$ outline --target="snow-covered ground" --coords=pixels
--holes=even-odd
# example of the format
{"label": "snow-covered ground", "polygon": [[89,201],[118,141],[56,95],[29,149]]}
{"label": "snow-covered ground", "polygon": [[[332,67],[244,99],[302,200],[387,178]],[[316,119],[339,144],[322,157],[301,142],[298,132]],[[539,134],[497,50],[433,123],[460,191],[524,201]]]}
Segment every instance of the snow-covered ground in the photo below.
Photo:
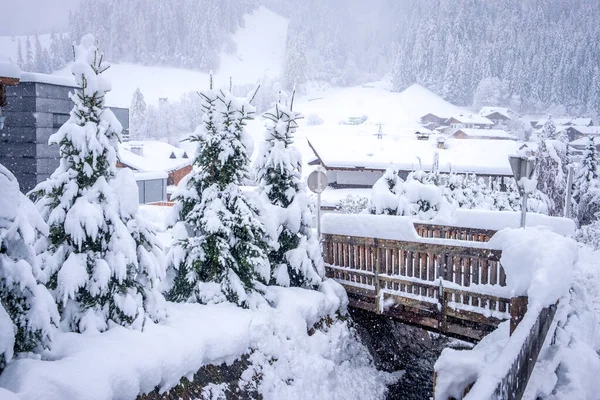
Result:
{"label": "snow-covered ground", "polygon": [[366,350],[356,339],[346,322],[336,321],[328,328],[311,335],[307,331],[322,317],[335,316],[339,309],[344,310],[348,301],[341,285],[330,280],[323,285],[320,292],[300,289],[269,287],[266,297],[271,304],[263,304],[254,309],[243,309],[231,304],[208,305],[168,303],[168,319],[159,325],[147,325],[144,332],[115,327],[103,334],[87,334],[61,333],[56,336],[52,350],[45,355],[44,360],[24,359],[12,362],[0,378],[0,386],[17,394],[20,399],[42,400],[64,399],[134,399],[140,393],[150,392],[158,387],[165,391],[176,385],[182,377],[190,377],[204,365],[230,363],[244,354],[250,354],[251,365],[241,378],[248,384],[255,374],[263,375],[257,389],[265,399],[319,398],[338,399],[378,399],[384,396],[387,384],[395,381],[395,375],[376,371]]}

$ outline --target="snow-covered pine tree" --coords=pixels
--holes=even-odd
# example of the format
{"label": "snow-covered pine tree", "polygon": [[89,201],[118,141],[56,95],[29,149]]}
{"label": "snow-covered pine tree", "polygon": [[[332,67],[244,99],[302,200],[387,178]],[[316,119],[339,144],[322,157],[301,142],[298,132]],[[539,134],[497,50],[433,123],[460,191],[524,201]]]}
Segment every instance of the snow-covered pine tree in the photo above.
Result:
{"label": "snow-covered pine tree", "polygon": [[54,300],[46,288],[37,282],[36,276],[39,272],[35,259],[34,245],[37,234],[47,234],[48,228],[29,199],[20,192],[16,177],[0,164],[0,336],[0,372],[15,354],[33,351],[48,344],[52,332],[60,320]]}
{"label": "snow-covered pine tree", "polygon": [[130,136],[130,140],[142,140],[146,137],[145,132],[145,123],[146,119],[147,107],[144,97],[141,91],[138,86],[134,92],[131,104],[129,111],[130,119],[130,130],[129,128]]}
{"label": "snow-covered pine tree", "polygon": [[24,61],[23,57],[22,46],[20,38],[18,38],[17,41],[17,66],[18,64],[20,68],[24,68]]}
{"label": "snow-covered pine tree", "polygon": [[65,63],[65,61],[61,47],[60,38],[56,36],[55,32],[53,30],[50,37],[49,55],[50,71],[54,71],[62,67]]}
{"label": "snow-covered pine tree", "polygon": [[539,138],[545,140],[549,139],[553,140],[557,139],[558,134],[556,126],[553,120],[552,115],[549,115],[547,120],[544,124],[539,134]]}
{"label": "snow-covered pine tree", "polygon": [[28,35],[25,44],[25,56],[24,60],[23,69],[24,71],[33,72],[35,67],[34,63],[34,59],[32,49],[30,37]]}
{"label": "snow-covered pine tree", "polygon": [[74,47],[75,59],[72,70],[78,88],[69,96],[74,104],[70,118],[50,139],[50,143],[60,145],[60,165],[47,181],[40,183],[34,190],[38,208],[50,227],[49,236],[41,238],[40,247],[46,249],[41,255],[44,283],[50,288],[59,307],[63,328],[78,332],[106,330],[113,323],[141,330],[147,316],[156,321],[164,318],[164,298],[157,288],[165,274],[161,253],[154,232],[137,220],[137,192],[129,190],[136,185],[131,171],[124,169],[118,175],[116,168],[119,136],[122,128],[112,112],[105,107],[104,98],[111,85],[101,74],[108,68],[91,34],[81,38],[81,44]]}
{"label": "snow-covered pine tree", "polygon": [[573,198],[577,204],[579,203],[582,195],[588,191],[591,182],[598,179],[598,173],[597,169],[598,157],[595,145],[595,139],[593,136],[589,136],[583,156],[575,175],[573,182]]}
{"label": "snow-covered pine tree", "polygon": [[561,216],[564,208],[564,203],[566,187],[566,177],[564,174],[561,157],[559,153],[561,153],[562,143],[556,140],[550,140],[544,139],[549,134],[551,134],[551,130],[541,133],[537,153],[537,161],[535,169],[535,175],[537,178],[537,189],[547,196],[548,202],[547,207],[549,215],[556,216]]}
{"label": "snow-covered pine tree", "polygon": [[269,258],[272,268],[272,282],[282,286],[307,287],[316,287],[321,281],[324,275],[324,267],[319,244],[312,230],[312,216],[308,207],[309,203],[306,186],[302,179],[302,163],[300,151],[293,145],[293,138],[297,125],[297,119],[302,117],[300,113],[293,111],[294,93],[288,106],[279,101],[274,107],[263,115],[267,121],[267,129],[256,164],[256,176],[259,183],[262,198],[267,207],[269,214],[276,217],[277,230],[272,235],[276,238],[277,247],[269,250]]}
{"label": "snow-covered pine tree", "polygon": [[203,103],[203,121],[189,140],[198,143],[192,172],[180,184],[175,199],[174,243],[167,256],[169,273],[173,280],[168,296],[169,300],[208,303],[229,301],[244,305],[250,304],[258,282],[267,283],[270,278],[270,268],[265,240],[266,228],[259,219],[255,208],[242,193],[240,185],[248,177],[250,138],[245,129],[246,122],[253,117],[254,107],[245,99],[239,99],[222,90],[213,90],[211,74],[209,89],[200,93]]}

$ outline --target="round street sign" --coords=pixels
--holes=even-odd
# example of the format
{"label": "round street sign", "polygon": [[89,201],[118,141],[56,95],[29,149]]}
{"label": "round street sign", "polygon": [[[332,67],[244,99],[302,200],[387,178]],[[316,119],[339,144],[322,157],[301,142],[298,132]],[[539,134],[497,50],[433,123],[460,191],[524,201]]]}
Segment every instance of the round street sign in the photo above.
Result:
{"label": "round street sign", "polygon": [[311,172],[307,179],[307,184],[310,190],[315,193],[322,193],[328,185],[328,181],[326,173],[323,169],[318,169],[312,172]]}

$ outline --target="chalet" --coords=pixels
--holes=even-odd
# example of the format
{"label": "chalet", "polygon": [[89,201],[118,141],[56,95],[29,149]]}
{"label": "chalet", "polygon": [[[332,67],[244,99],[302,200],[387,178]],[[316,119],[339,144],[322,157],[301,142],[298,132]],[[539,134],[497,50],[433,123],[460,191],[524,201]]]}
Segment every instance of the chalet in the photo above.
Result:
{"label": "chalet", "polygon": [[[589,138],[587,137],[581,137],[575,140],[570,141],[569,145],[573,151],[573,155],[578,156],[582,155],[586,147],[587,147]],[[600,151],[600,136],[593,136],[595,146],[598,151]]]}
{"label": "chalet", "polygon": [[495,124],[491,120],[485,117],[478,115],[473,114],[469,115],[460,114],[455,116],[451,117],[445,121],[445,124],[450,126],[453,130],[462,128],[475,129],[489,129]]}
{"label": "chalet", "polygon": [[600,126],[569,126],[564,129],[568,137],[570,142],[582,138],[589,136],[600,136]]}
{"label": "chalet", "polygon": [[440,116],[432,113],[428,113],[420,118],[420,124],[429,129],[435,129],[442,126],[445,126],[448,119],[448,117],[446,116]]}
{"label": "chalet", "polygon": [[[48,178],[59,165],[59,150],[57,146],[48,146],[48,138],[54,133],[69,119],[73,105],[69,97],[69,92],[73,91],[75,83],[73,77],[66,77],[44,74],[22,72],[18,81],[13,80],[11,86],[2,84],[0,89],[4,102],[1,111],[4,122],[0,134],[0,163],[9,169],[18,179],[21,190],[25,193],[34,188],[36,184]],[[128,130],[128,110],[110,107],[123,126],[124,130]]]}
{"label": "chalet", "polygon": [[499,129],[474,129],[460,128],[453,133],[449,136],[450,138],[461,139],[472,139],[495,140],[517,140],[517,137],[503,130]]}
{"label": "chalet", "polygon": [[[151,201],[164,201],[169,199],[171,194],[179,183],[192,169],[193,158],[189,157],[185,150],[175,147],[167,143],[158,141],[137,141],[119,144],[119,160],[118,167],[132,169],[136,174],[143,173],[149,176],[153,174],[164,174],[165,178],[165,198]],[[140,197],[140,203],[147,203],[144,199]]]}
{"label": "chalet", "polygon": [[[589,127],[594,126],[593,119],[588,117],[567,117],[563,118],[553,118],[553,121],[556,127],[563,127],[574,126]],[[547,118],[536,121],[533,127],[538,128],[542,128],[548,120]]]}
{"label": "chalet", "polygon": [[496,107],[482,107],[479,113],[479,115],[489,119],[496,124],[505,124],[509,121],[521,117],[517,113],[508,108]]}
{"label": "chalet", "polygon": [[512,173],[508,160],[508,155],[517,153],[519,145],[515,140],[494,141],[490,140],[466,140],[447,138],[439,149],[437,140],[419,140],[409,137],[375,139],[371,137],[355,137],[350,140],[333,136],[309,136],[308,143],[316,158],[308,164],[313,165],[321,165],[326,169],[330,187],[334,189],[360,189],[371,188],[389,166],[393,165],[399,169],[401,178],[406,178],[410,172],[420,169],[428,172],[432,169],[435,152],[439,154],[439,167],[441,173],[447,173],[451,170],[460,174],[476,174],[489,182],[497,180],[512,179]]}

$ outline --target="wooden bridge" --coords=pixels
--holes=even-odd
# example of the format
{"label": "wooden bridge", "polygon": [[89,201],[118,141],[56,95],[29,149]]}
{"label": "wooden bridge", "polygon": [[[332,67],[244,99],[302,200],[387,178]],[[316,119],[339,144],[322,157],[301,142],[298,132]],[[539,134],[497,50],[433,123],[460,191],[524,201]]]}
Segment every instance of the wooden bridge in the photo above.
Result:
{"label": "wooden bridge", "polygon": [[[327,276],[336,280],[345,287],[348,294],[349,306],[392,317],[402,322],[453,337],[473,342],[477,342],[495,329],[503,321],[510,320],[510,335],[516,330],[527,312],[527,297],[510,297],[506,287],[506,274],[500,262],[502,251],[488,247],[487,243],[495,231],[422,224],[415,224],[415,230],[422,239],[405,241],[324,233],[322,237],[322,244]],[[556,307],[550,307],[539,313],[533,326],[521,327],[530,331],[524,334],[519,353],[494,392],[476,399],[521,399],[536,360],[552,321]],[[465,389],[465,393],[477,382],[470,382]],[[456,239],[448,241],[436,239]]]}

